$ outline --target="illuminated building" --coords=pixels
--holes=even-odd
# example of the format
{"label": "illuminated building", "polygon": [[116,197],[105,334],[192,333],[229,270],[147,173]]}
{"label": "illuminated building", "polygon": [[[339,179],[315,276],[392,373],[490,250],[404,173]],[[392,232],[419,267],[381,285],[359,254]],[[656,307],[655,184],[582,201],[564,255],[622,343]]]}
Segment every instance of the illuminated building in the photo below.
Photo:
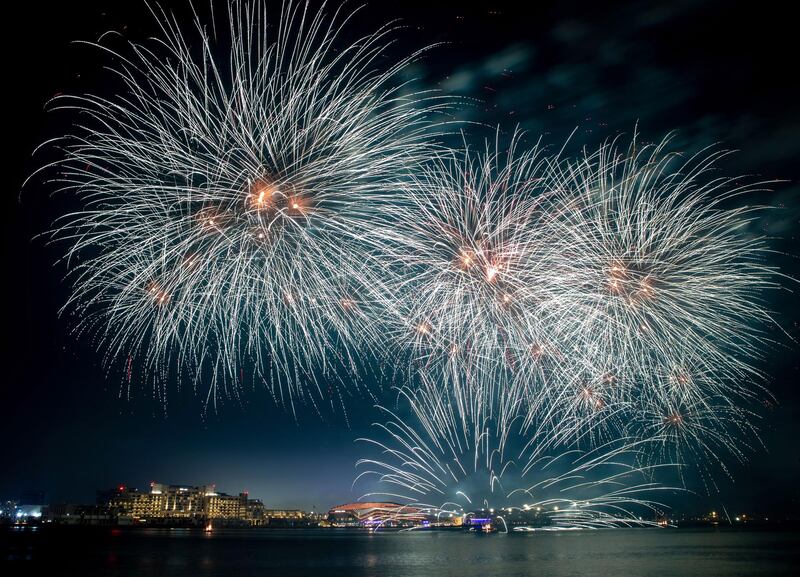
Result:
{"label": "illuminated building", "polygon": [[304,520],[307,516],[306,513],[300,510],[288,510],[266,509],[264,511],[264,515],[270,519]]}
{"label": "illuminated building", "polygon": [[98,502],[108,507],[118,518],[120,522],[173,524],[178,523],[200,524],[209,521],[219,521],[224,523],[251,524],[257,525],[263,523],[263,505],[261,501],[249,499],[246,492],[235,496],[217,492],[214,485],[196,486],[169,485],[153,482],[149,492],[142,492],[134,488],[119,486],[116,490],[98,492]]}
{"label": "illuminated building", "polygon": [[216,497],[215,486],[202,486],[196,487],[173,485],[166,485],[158,483],[151,483],[151,494],[155,497],[154,502],[159,504],[163,503],[163,511],[166,517],[177,518],[193,518],[199,516],[205,516],[207,509],[208,497]]}
{"label": "illuminated building", "polygon": [[403,526],[417,524],[425,520],[427,516],[418,508],[390,502],[357,502],[335,506],[328,512],[328,522],[335,527],[378,526]]}
{"label": "illuminated building", "polygon": [[27,491],[22,493],[19,503],[17,503],[16,510],[14,514],[14,520],[17,522],[36,521],[42,517],[42,511],[44,503],[44,491]]}
{"label": "illuminated building", "polygon": [[233,496],[221,493],[217,494],[209,495],[205,503],[205,511],[207,519],[245,519],[247,512],[247,496],[244,492],[237,496]]}
{"label": "illuminated building", "polygon": [[264,509],[265,522],[271,526],[308,526],[315,523],[309,514],[301,510],[293,509]]}

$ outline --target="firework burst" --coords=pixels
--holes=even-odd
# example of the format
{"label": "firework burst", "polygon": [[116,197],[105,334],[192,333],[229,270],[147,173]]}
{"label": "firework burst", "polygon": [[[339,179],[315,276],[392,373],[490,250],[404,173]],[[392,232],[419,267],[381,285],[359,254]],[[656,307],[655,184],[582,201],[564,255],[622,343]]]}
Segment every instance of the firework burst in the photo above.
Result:
{"label": "firework burst", "polygon": [[447,101],[411,91],[400,77],[418,54],[386,64],[392,26],[348,43],[340,37],[353,13],[317,11],[287,0],[271,28],[263,3],[231,2],[224,33],[210,32],[197,18],[194,33],[185,35],[174,16],[154,7],[162,32],[152,44],[94,45],[109,53],[119,90],[115,96],[58,96],[54,107],[78,114],[73,135],[49,143],[64,153],[61,160],[40,170],[81,206],[58,222],[52,236],[69,246],[65,259],[74,291],[64,308],[77,318],[76,332],[91,335],[109,365],[125,366],[126,381],[154,382],[159,396],[166,382],[186,379],[207,388],[208,404],[239,395],[243,381],[265,382],[279,404],[335,402],[361,386],[362,370],[374,368],[381,378],[403,370],[402,413],[390,412],[377,446],[389,457],[360,462],[409,504],[439,498],[438,511],[466,503],[515,509],[539,507],[564,526],[605,526],[634,521],[632,509],[655,506],[640,495],[662,487],[652,480],[657,468],[675,463],[744,460],[749,443],[735,442],[741,436],[757,442],[754,407],[768,397],[758,365],[773,321],[764,297],[777,286],[765,239],[746,234],[761,208],[736,202],[761,189],[712,172],[726,152],[707,149],[687,158],[671,151],[670,136],[657,144],[620,149],[614,140],[574,160],[523,146],[525,135],[517,130],[504,146],[500,134],[482,150],[444,151],[433,143]]}
{"label": "firework burst", "polygon": [[[765,328],[774,323],[765,305],[765,291],[776,288],[775,270],[764,263],[768,251],[763,238],[753,237],[744,230],[763,207],[727,207],[733,198],[760,191],[759,185],[744,185],[731,178],[711,176],[715,163],[727,153],[705,151],[687,159],[669,150],[670,137],[655,145],[639,147],[635,138],[628,150],[620,153],[613,141],[578,161],[568,161],[550,167],[548,188],[558,200],[549,208],[552,241],[559,243],[557,269],[573,312],[559,317],[575,326],[569,332],[577,337],[583,334],[584,346],[595,358],[616,359],[617,364],[640,367],[646,358],[671,359],[671,367],[680,365],[675,350],[689,351],[707,367],[726,374],[759,376],[752,364],[767,341]],[[744,397],[751,396],[752,390],[744,387],[735,392]],[[683,384],[689,390],[694,382],[687,374]]]}
{"label": "firework burst", "polygon": [[53,236],[70,244],[67,260],[74,291],[65,308],[79,317],[78,332],[91,332],[111,363],[133,359],[145,379],[185,375],[208,384],[209,401],[236,394],[245,370],[256,381],[266,381],[277,399],[290,405],[296,398],[331,397],[319,382],[320,375],[356,374],[353,349],[368,349],[373,328],[371,271],[365,260],[375,214],[385,211],[403,174],[427,155],[433,133],[429,118],[443,104],[428,95],[410,92],[398,75],[416,58],[416,54],[386,66],[384,58],[393,30],[388,26],[348,44],[340,41],[341,31],[353,13],[308,12],[308,6],[286,1],[273,27],[264,4],[234,1],[228,8],[229,31],[220,38],[197,20],[194,33],[186,36],[173,16],[156,8],[152,12],[162,28],[160,38],[151,45],[128,43],[118,50],[96,44],[113,55],[112,69],[123,88],[114,96],[63,96],[55,99],[55,108],[79,112],[74,134],[51,143],[63,150],[64,158],[55,164],[58,190],[78,197],[82,208],[59,221]]}
{"label": "firework burst", "polygon": [[562,298],[557,281],[547,270],[553,258],[550,241],[539,233],[541,222],[549,217],[541,210],[545,196],[542,189],[546,161],[537,146],[521,152],[523,133],[515,132],[506,148],[501,145],[499,131],[495,143],[487,143],[484,151],[465,149],[439,154],[409,179],[404,187],[405,201],[393,210],[391,225],[383,236],[381,250],[387,262],[398,263],[383,275],[387,328],[394,347],[410,352],[414,366],[424,366],[426,373],[491,381],[508,368],[531,373],[557,372],[564,363],[564,355],[550,355],[558,328],[548,314],[553,302]]}
{"label": "firework burst", "polygon": [[670,136],[655,145],[640,146],[635,138],[628,149],[620,152],[614,141],[577,161],[563,161],[548,168],[550,200],[547,236],[560,245],[554,265],[570,309],[558,315],[561,327],[573,342],[580,343],[582,366],[594,367],[585,382],[603,382],[602,388],[590,387],[603,404],[621,405],[631,410],[624,419],[624,431],[631,432],[645,424],[643,436],[654,431],[652,418],[640,419],[641,414],[660,415],[655,431],[669,442],[700,441],[705,428],[717,430],[704,441],[692,443],[700,463],[713,455],[719,460],[720,449],[727,449],[741,459],[741,447],[734,446],[737,432],[752,431],[753,412],[745,407],[759,405],[768,395],[763,387],[764,376],[757,367],[764,348],[771,343],[766,328],[775,325],[765,302],[766,292],[777,288],[776,271],[765,263],[768,252],[764,239],[747,233],[747,225],[764,209],[759,206],[733,205],[733,200],[763,190],[760,184],[741,184],[738,180],[712,174],[724,151],[703,151],[688,158],[670,151]]}
{"label": "firework burst", "polygon": [[552,427],[532,425],[524,414],[515,416],[501,411],[496,418],[485,410],[489,399],[470,405],[453,398],[450,387],[427,386],[414,391],[400,389],[398,411],[384,410],[388,421],[377,424],[377,438],[363,440],[378,452],[374,457],[362,459],[357,465],[361,471],[355,482],[369,484],[372,489],[364,498],[381,497],[399,501],[416,510],[461,516],[482,512],[500,515],[535,515],[534,522],[556,528],[592,528],[655,524],[648,520],[642,521],[643,512],[664,511],[664,506],[650,499],[659,491],[671,490],[653,480],[657,469],[677,466],[671,463],[643,464],[658,437],[645,441],[622,437],[584,451],[573,442],[571,434],[552,435]]}

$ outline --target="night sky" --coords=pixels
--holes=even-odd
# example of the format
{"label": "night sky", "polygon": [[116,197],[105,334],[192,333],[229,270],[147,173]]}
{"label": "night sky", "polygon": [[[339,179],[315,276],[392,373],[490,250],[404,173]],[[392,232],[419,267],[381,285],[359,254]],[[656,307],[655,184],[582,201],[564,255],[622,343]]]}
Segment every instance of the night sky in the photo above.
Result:
{"label": "night sky", "polygon": [[[350,487],[362,448],[354,443],[377,415],[370,400],[355,398],[349,404],[349,429],[342,415],[320,420],[312,410],[299,407],[297,420],[274,405],[265,390],[247,392],[245,406],[229,405],[205,412],[202,393],[171,389],[167,409],[144,394],[130,401],[118,397],[123,375],[103,372],[99,353],[70,335],[70,321],[57,315],[68,293],[62,266],[55,264],[62,250],[35,236],[46,231],[55,217],[72,207],[68,198],[52,198],[38,182],[21,191],[22,182],[43,160],[30,155],[38,144],[67,130],[67,117],[45,112],[45,102],[58,92],[108,91],[97,52],[70,42],[94,39],[111,28],[139,41],[158,32],[143,2],[27,3],[6,9],[3,52],[5,113],[4,284],[5,301],[0,430],[3,443],[0,498],[17,498],[23,490],[45,490],[48,501],[92,502],[95,489],[125,484],[143,488],[152,480],[168,483],[213,484],[229,493],[247,490],[270,507],[326,508],[359,496]],[[492,136],[495,123],[510,132],[517,124],[555,148],[577,127],[568,150],[596,146],[607,137],[632,132],[637,121],[644,140],[656,140],[672,129],[679,130],[677,145],[688,152],[716,142],[739,152],[722,165],[727,173],[787,180],[749,202],[779,207],[750,232],[773,235],[774,263],[791,276],[798,277],[800,202],[800,103],[796,21],[777,3],[675,2],[577,3],[480,2],[465,10],[459,2],[371,2],[352,26],[351,34],[367,32],[395,17],[405,26],[394,49],[400,54],[442,41],[413,68],[418,88],[434,88],[471,99],[456,117],[488,126],[464,124],[473,143]],[[774,512],[800,508],[800,409],[798,344],[776,331],[776,344],[764,364],[779,404],[765,415],[763,440],[746,467],[733,466],[734,483],[721,478],[721,493],[701,500],[684,496],[674,503],[679,510],[721,504],[738,510]],[[770,298],[781,324],[793,338],[800,339],[800,311],[795,295],[786,290]],[[174,2],[177,14],[187,14],[187,2]],[[800,285],[786,280],[787,289],[800,290]]]}

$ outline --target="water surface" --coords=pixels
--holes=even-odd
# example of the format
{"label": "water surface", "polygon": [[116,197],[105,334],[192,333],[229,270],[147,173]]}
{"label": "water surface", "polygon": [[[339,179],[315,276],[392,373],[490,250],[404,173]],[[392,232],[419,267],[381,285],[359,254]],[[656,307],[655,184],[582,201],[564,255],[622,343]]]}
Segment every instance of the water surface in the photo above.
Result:
{"label": "water surface", "polygon": [[800,532],[726,529],[633,529],[481,535],[446,532],[367,533],[341,530],[215,530],[211,535],[195,529],[116,529],[46,528],[35,531],[1,530],[0,551],[6,568],[17,574],[38,570],[50,575],[101,576],[157,576],[200,577],[223,576],[395,576],[402,577],[545,576],[552,577],[581,576],[770,576],[795,575],[800,563]]}

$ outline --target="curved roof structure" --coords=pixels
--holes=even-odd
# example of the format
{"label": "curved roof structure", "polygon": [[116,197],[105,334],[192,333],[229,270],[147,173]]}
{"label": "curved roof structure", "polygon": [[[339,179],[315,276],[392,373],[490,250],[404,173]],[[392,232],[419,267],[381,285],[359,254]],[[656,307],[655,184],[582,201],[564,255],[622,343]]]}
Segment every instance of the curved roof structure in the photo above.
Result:
{"label": "curved roof structure", "polygon": [[419,508],[411,506],[390,502],[354,502],[335,506],[329,510],[329,515],[339,515],[346,514],[356,518],[360,522],[370,522],[381,523],[390,520],[413,520],[420,519],[424,516]]}

